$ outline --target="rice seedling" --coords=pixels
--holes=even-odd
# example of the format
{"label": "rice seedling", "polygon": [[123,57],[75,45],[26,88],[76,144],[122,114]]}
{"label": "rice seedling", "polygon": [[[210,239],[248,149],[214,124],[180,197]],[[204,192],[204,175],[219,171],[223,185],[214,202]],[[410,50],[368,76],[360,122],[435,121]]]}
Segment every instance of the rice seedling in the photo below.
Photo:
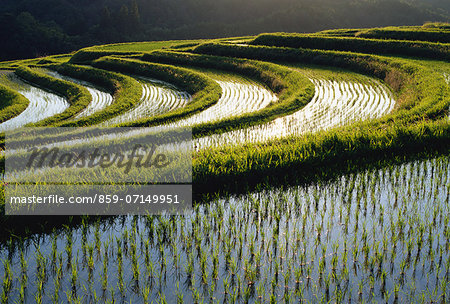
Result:
{"label": "rice seedling", "polygon": [[118,283],[118,288],[122,297],[125,295],[125,287],[123,279],[123,255],[122,251],[121,240],[118,238],[116,238],[117,248],[117,267]]}
{"label": "rice seedling", "polygon": [[72,232],[68,226],[66,226],[66,233],[67,237],[66,240],[66,244],[65,249],[67,257],[67,267],[71,267],[70,266],[72,263],[73,245],[73,236]]}
{"label": "rice seedling", "polygon": [[104,257],[103,259],[102,282],[102,290],[105,292],[107,290],[108,284],[108,258]]}
{"label": "rice seedling", "polygon": [[10,262],[8,260],[4,260],[3,263],[4,271],[4,275],[2,285],[2,290],[1,299],[2,303],[7,303],[9,298],[9,294],[11,290],[13,281],[13,274],[12,274]]}
{"label": "rice seedling", "polygon": [[75,263],[71,263],[71,283],[72,291],[75,295],[76,294],[78,279],[78,269],[77,263],[73,262]]}

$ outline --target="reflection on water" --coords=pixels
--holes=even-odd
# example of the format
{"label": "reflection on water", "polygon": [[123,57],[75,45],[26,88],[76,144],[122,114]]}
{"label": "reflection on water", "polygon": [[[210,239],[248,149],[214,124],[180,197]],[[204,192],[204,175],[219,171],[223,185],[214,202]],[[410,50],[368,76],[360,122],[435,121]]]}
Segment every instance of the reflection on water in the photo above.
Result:
{"label": "reflection on water", "polygon": [[312,79],[315,86],[315,94],[312,100],[302,109],[294,113],[260,125],[196,139],[195,144],[198,150],[208,148],[212,146],[237,145],[248,143],[265,142],[269,140],[289,136],[298,136],[306,133],[319,131],[361,120],[381,117],[393,110],[395,103],[387,87],[375,80],[367,78],[367,84],[353,82]]}
{"label": "reflection on water", "polygon": [[8,80],[14,83],[16,90],[30,101],[28,107],[21,113],[17,116],[0,124],[0,132],[16,129],[30,123],[34,123],[63,112],[69,107],[69,103],[64,98],[48,92],[24,82],[14,75],[8,75]]}
{"label": "reflection on water", "polygon": [[449,157],[413,162],[398,166],[343,176],[333,181],[304,186],[275,189],[218,199],[196,207],[191,213],[177,216],[119,217],[112,222],[89,225],[52,235],[43,235],[23,241],[21,246],[2,249],[1,254],[4,264],[0,277],[4,279],[4,293],[11,299],[21,299],[21,291],[26,301],[59,299],[76,298],[83,303],[105,301],[143,302],[147,301],[174,303],[181,298],[186,302],[240,302],[298,302],[301,298],[313,302],[401,302],[442,302],[450,298],[448,286],[450,266]]}
{"label": "reflection on water", "polygon": [[126,112],[105,122],[102,126],[111,126],[116,124],[134,121],[142,118],[155,116],[184,107],[192,100],[192,96],[186,92],[178,90],[177,88],[165,82],[154,79],[139,77],[138,79],[142,86],[143,93],[140,101],[137,106]]}
{"label": "reflection on water", "polygon": [[101,91],[91,84],[85,81],[80,80],[63,75],[59,74],[58,72],[47,70],[46,73],[51,76],[55,78],[73,82],[80,85],[85,86],[91,95],[92,99],[89,105],[74,117],[73,119],[76,119],[88,116],[103,109],[112,104],[113,98],[111,94]]}

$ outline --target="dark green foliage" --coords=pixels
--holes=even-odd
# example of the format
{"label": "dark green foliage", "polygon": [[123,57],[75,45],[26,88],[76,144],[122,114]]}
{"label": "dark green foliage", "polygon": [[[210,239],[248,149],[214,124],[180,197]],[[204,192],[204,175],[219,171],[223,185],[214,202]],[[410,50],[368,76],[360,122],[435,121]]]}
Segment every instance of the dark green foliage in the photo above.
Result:
{"label": "dark green foliage", "polygon": [[19,76],[27,81],[46,89],[50,90],[66,98],[70,105],[70,107],[60,114],[53,116],[32,125],[34,126],[52,126],[70,118],[82,111],[91,101],[91,96],[85,87],[66,81],[54,78],[45,74],[29,68],[27,67],[20,67],[14,72]]}
{"label": "dark green foliage", "polygon": [[65,32],[54,24],[45,23],[38,20],[26,10],[12,13],[0,14],[0,38],[2,42],[2,46],[0,49],[0,60],[7,60],[21,58],[29,58],[42,56],[47,54],[64,53],[72,50],[83,45],[82,40],[78,37],[71,37]]}
{"label": "dark green foliage", "polygon": [[437,42],[446,43],[450,43],[450,30],[427,30],[419,29],[415,30],[394,28],[380,28],[378,29],[371,29],[363,30],[355,34],[356,37],[368,38],[381,39],[391,39],[402,40],[421,41]]}
{"label": "dark green foliage", "polygon": [[23,96],[17,92],[5,86],[0,84],[0,123],[10,119],[16,116],[25,110],[29,104],[29,101]]}
{"label": "dark green foliage", "polygon": [[182,0],[96,0],[92,1],[82,0],[3,0],[0,9],[0,37],[2,44],[0,51],[0,60],[29,58],[73,51],[91,45],[106,43],[159,40],[211,38],[248,35],[257,33],[282,31],[293,32],[314,32],[329,28],[350,27],[362,28],[366,27],[398,25],[417,25],[429,21],[450,21],[449,11],[436,4],[422,8],[423,1],[429,4],[430,0],[409,1],[405,0],[380,0],[376,1],[328,0],[250,0],[246,1],[226,0]]}
{"label": "dark green foliage", "polygon": [[415,41],[387,40],[366,39],[339,37],[330,37],[314,35],[291,34],[283,33],[276,33],[274,34],[262,34],[256,37],[250,44],[257,45],[297,48],[302,48],[328,50],[347,51],[374,54],[386,54],[421,57],[446,60],[450,60],[450,44],[445,44]]}

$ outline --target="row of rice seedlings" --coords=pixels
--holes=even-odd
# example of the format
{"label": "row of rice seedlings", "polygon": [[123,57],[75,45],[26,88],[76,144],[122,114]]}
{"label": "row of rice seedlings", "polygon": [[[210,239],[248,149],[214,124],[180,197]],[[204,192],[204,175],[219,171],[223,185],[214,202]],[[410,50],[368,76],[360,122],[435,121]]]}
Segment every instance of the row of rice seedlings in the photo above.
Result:
{"label": "row of rice seedlings", "polygon": [[[162,125],[157,127],[147,128],[145,132],[151,133],[172,128],[191,126],[195,124],[207,122],[213,122],[224,118],[228,118],[250,112],[259,110],[265,107],[271,103],[277,100],[276,96],[263,86],[250,80],[237,76],[221,75],[209,73],[222,87],[224,91],[220,99],[216,104],[202,112],[195,115],[184,120],[165,125]],[[142,134],[142,129],[120,133],[120,137],[131,137],[135,135]],[[53,146],[68,146],[87,141],[83,140],[69,141],[59,142]],[[118,135],[107,135],[89,139],[89,141],[102,141],[113,138]],[[105,125],[109,125],[114,124],[116,117],[105,123]],[[124,116],[119,116],[119,119],[126,117],[133,119],[138,117],[128,117],[129,113],[125,113]],[[177,103],[181,106],[188,100],[181,98],[185,102]],[[148,104],[143,101],[138,107],[143,104]],[[153,95],[159,98],[162,97],[159,95]],[[129,114],[132,116],[135,114]]]}
{"label": "row of rice seedlings", "polygon": [[12,83],[16,90],[30,101],[28,107],[20,114],[0,124],[0,132],[3,132],[19,128],[27,124],[36,122],[63,112],[69,107],[69,103],[64,98],[31,85],[21,80],[15,74],[9,74],[1,78],[1,81],[7,83]]}
{"label": "row of rice seedlings", "polygon": [[62,75],[55,71],[48,70],[44,71],[49,75],[56,78],[69,81],[84,86],[88,90],[92,97],[91,103],[83,110],[72,119],[76,119],[86,117],[107,107],[113,103],[113,96],[109,93],[103,91],[99,89],[92,84],[88,82],[70,77],[68,76]]}
{"label": "row of rice seedlings", "polygon": [[247,113],[249,113],[263,109],[271,103],[277,101],[276,95],[262,85],[257,83],[252,80],[238,76],[220,75],[214,73],[208,73],[209,76],[219,83],[222,89],[222,95],[218,102],[214,105],[201,112],[186,119],[155,128],[155,130],[164,130],[170,128],[192,126],[198,124],[218,121],[223,119],[235,117]]}
{"label": "row of rice seedlings", "polygon": [[235,130],[227,133],[213,135],[195,140],[195,145],[199,150],[212,146],[220,146],[247,143],[264,142],[272,139],[290,136],[298,136],[307,133],[314,132],[348,124],[352,122],[380,117],[390,112],[394,108],[395,102],[387,87],[378,81],[366,78],[365,83],[350,81],[343,81],[319,79],[310,79],[316,85],[316,92],[310,103],[300,110],[290,115],[278,118],[270,122],[244,129]]}
{"label": "row of rice seedlings", "polygon": [[257,111],[264,108],[273,102],[276,102],[277,98],[274,93],[270,92],[267,88],[248,79],[239,79],[217,80],[223,91],[221,99],[219,100],[217,104],[190,118],[179,123],[177,126],[186,126],[209,122],[217,121],[225,118],[229,118]]}
{"label": "row of rice seedlings", "polygon": [[185,106],[191,101],[192,97],[189,93],[179,90],[175,87],[165,82],[159,81],[158,80],[141,77],[139,79],[141,83],[143,91],[142,97],[139,104],[129,111],[109,120],[102,125],[106,126],[110,126],[121,123],[138,120],[139,118],[150,117],[172,111]]}
{"label": "row of rice seedlings", "polygon": [[118,217],[111,223],[88,225],[84,222],[80,228],[73,230],[66,228],[58,237],[54,234],[42,237],[30,245],[25,241],[18,247],[7,246],[0,252],[0,256],[5,262],[0,274],[3,279],[2,293],[11,303],[21,298],[44,302],[66,298],[80,302],[115,301],[138,302],[149,301],[171,303],[230,302],[240,303],[245,302],[267,303],[308,301],[313,302],[412,302],[425,303],[450,301],[450,293],[447,287],[450,274],[450,182],[449,176],[450,158],[443,157],[344,176],[333,181],[282,189],[266,190],[246,195],[212,200],[209,204],[197,205],[189,213],[174,216],[160,215]]}

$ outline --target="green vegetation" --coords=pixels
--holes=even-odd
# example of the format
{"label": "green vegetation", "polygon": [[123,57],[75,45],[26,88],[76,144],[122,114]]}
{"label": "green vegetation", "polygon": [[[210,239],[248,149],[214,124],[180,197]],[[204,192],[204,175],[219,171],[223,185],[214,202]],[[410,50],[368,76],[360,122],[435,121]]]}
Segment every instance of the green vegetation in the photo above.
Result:
{"label": "green vegetation", "polygon": [[[290,32],[313,32],[331,28],[352,27],[376,27],[402,24],[417,25],[430,20],[450,22],[450,8],[446,0],[397,0],[381,1],[323,0],[313,3],[309,0],[251,0],[244,2],[232,0],[189,0],[181,2],[177,0],[158,1],[154,0],[98,0],[94,1],[80,0],[75,1],[63,0],[56,2],[52,0],[30,1],[3,0],[0,10],[0,40],[2,44],[0,51],[0,60],[40,57],[53,54],[66,53],[88,46],[109,43],[117,44],[113,48],[128,48],[138,50],[152,50],[155,43],[148,48],[146,44],[130,44],[134,41],[159,41],[175,39],[194,39],[252,35],[256,33],[281,31]],[[423,29],[446,28],[445,26],[428,24]],[[162,46],[172,46],[172,43],[160,42]],[[129,43],[122,46],[116,43]]]}
{"label": "green vegetation", "polygon": [[251,178],[252,182],[263,181],[268,176],[282,176],[290,171],[303,173],[306,177],[317,168],[333,167],[338,171],[340,166],[347,166],[353,159],[364,155],[365,159],[384,157],[391,157],[397,153],[416,153],[441,147],[450,144],[449,137],[449,129],[450,123],[446,119],[438,122],[426,123],[421,122],[408,127],[396,126],[390,126],[380,130],[373,130],[356,125],[335,131],[321,132],[301,138],[294,138],[257,145],[249,145],[218,148],[199,152],[194,159],[193,166],[196,185],[226,185],[230,180],[244,182]]}
{"label": "green vegetation", "polygon": [[159,215],[119,217],[115,219],[89,221],[85,216],[74,229],[67,227],[47,233],[46,238],[38,238],[33,242],[22,240],[0,251],[4,255],[10,254],[10,259],[4,261],[1,271],[3,297],[12,301],[21,297],[21,293],[28,295],[41,295],[43,303],[58,298],[82,301],[82,297],[89,296],[97,302],[115,301],[119,298],[125,302],[144,302],[153,297],[171,304],[180,301],[191,303],[205,301],[293,302],[308,301],[316,303],[343,302],[363,302],[366,298],[378,302],[420,303],[445,302],[450,298],[448,291],[449,241],[448,189],[444,181],[448,181],[449,157],[441,157],[423,161],[413,161],[380,169],[374,168],[311,185],[300,185],[261,189],[252,193],[209,199],[208,204],[194,206],[192,211],[182,215]]}
{"label": "green vegetation", "polygon": [[189,46],[194,46],[202,42],[204,40],[174,40],[172,41],[155,41],[149,42],[127,43],[123,43],[111,44],[99,46],[95,46],[87,49],[88,50],[113,51],[136,52],[147,52],[156,50],[161,49],[173,48],[177,48]]}
{"label": "green vegetation", "polygon": [[[433,105],[440,108],[442,112],[434,114],[444,115],[444,105],[442,101],[449,101],[445,94],[448,89],[445,84],[443,76],[420,66],[409,63],[408,60],[399,59],[370,55],[331,51],[256,46],[244,46],[217,44],[205,44],[196,48],[194,52],[199,53],[223,56],[230,56],[251,59],[279,61],[285,62],[312,63],[320,65],[344,68],[375,77],[385,81],[398,94],[398,98],[400,105],[400,109],[405,109],[420,104],[429,107]],[[407,117],[401,110],[392,115]],[[419,91],[412,93],[419,85],[423,91],[419,96]],[[430,102],[422,102],[422,96],[428,101]],[[420,79],[412,80],[417,77]]]}
{"label": "green vegetation", "polygon": [[450,29],[449,23],[440,23],[426,23],[422,26],[413,26],[374,28],[362,29],[346,29],[326,30],[316,33],[319,35],[332,36],[355,37],[376,39],[395,40],[404,40],[417,42],[422,41],[441,43],[450,43],[448,36]]}
{"label": "green vegetation", "polygon": [[428,30],[420,30],[422,29],[414,30],[407,29],[389,28],[382,28],[378,29],[369,29],[355,33],[356,38],[357,37],[379,39],[394,39],[401,40],[422,41],[437,42],[446,43],[450,43],[449,33],[450,31],[448,28],[444,30],[440,29],[435,30],[431,28]]}
{"label": "green vegetation", "polygon": [[[394,151],[416,151],[422,143],[424,148],[434,143],[440,145],[448,133],[448,122],[446,118],[441,122],[423,121],[424,115],[429,118],[438,120],[447,115],[450,102],[449,88],[445,83],[443,76],[422,67],[411,64],[404,60],[365,55],[327,51],[305,50],[282,48],[235,46],[216,44],[208,44],[197,47],[196,52],[226,56],[224,55],[254,59],[299,62],[312,62],[323,65],[343,67],[375,76],[384,80],[397,92],[400,103],[399,109],[392,114],[377,121],[364,123],[345,129],[293,140],[270,144],[263,144],[253,148],[247,147],[225,148],[201,152],[194,165],[198,179],[206,183],[213,175],[222,181],[242,175],[244,180],[250,175],[260,174],[262,175],[271,174],[273,169],[279,166],[281,172],[288,167],[298,167],[304,164],[309,169],[312,163],[316,167],[324,167],[332,159],[348,160],[357,155],[388,155]],[[230,164],[229,169],[223,164]],[[284,162],[290,163],[285,167]]]}
{"label": "green vegetation", "polygon": [[141,53],[137,52],[128,52],[124,51],[108,50],[86,49],[82,49],[74,54],[70,59],[69,62],[73,64],[84,64],[89,63],[96,59],[107,56],[116,55],[126,56],[131,55],[138,55]]}
{"label": "green vegetation", "polygon": [[[342,130],[331,136],[336,139],[336,147],[345,146],[346,141],[361,142],[361,151],[371,150],[362,143],[367,142],[368,132],[379,133],[380,138],[389,142],[389,148],[384,143],[379,145],[381,150],[390,151],[402,145],[401,141],[390,140],[398,130],[408,133],[418,132],[415,124],[422,123],[422,119],[437,120],[448,115],[448,88],[445,83],[444,76],[407,60],[371,55],[321,50],[296,49],[283,47],[245,46],[227,43],[210,43],[198,46],[193,51],[202,55],[181,52],[155,51],[141,55],[134,52],[125,52],[89,50],[83,50],[71,57],[73,62],[90,62],[98,68],[114,70],[119,72],[152,77],[172,83],[189,92],[195,94],[194,99],[187,107],[155,117],[151,117],[124,124],[128,126],[152,126],[177,120],[194,114],[214,104],[219,98],[218,86],[194,72],[173,66],[182,65],[189,67],[211,68],[239,73],[261,81],[273,91],[279,93],[279,101],[262,110],[218,122],[202,124],[194,127],[194,136],[198,137],[247,127],[269,121],[277,117],[289,114],[305,105],[312,96],[311,84],[297,72],[285,67],[271,63],[248,60],[253,59],[270,61],[314,63],[326,66],[333,66],[349,69],[379,78],[386,82],[396,93],[398,103],[397,110],[392,114],[375,121],[359,123],[348,131]],[[261,158],[248,150],[241,159],[252,159],[250,167],[231,166],[235,172],[229,171],[224,167],[220,169],[230,175],[238,175],[248,171],[260,170],[259,166],[276,153],[264,145],[256,150],[262,154]],[[52,67],[78,78],[83,78],[114,91],[115,89],[103,77],[91,76],[97,73],[106,73],[96,69],[66,65]],[[274,40],[291,46],[302,41],[307,36],[296,35],[273,34],[258,36],[253,43],[277,44]],[[199,175],[201,180],[206,180],[209,175],[224,175],[223,171],[217,174],[215,166],[220,166],[222,160],[214,160],[216,154],[213,150],[210,155],[201,158],[207,163],[199,165]],[[76,122],[68,122],[62,125],[87,125],[87,121],[99,122],[124,110],[122,109],[107,115],[99,113],[100,119],[95,115]],[[327,43],[338,44],[334,38],[316,36],[310,39],[323,40],[319,48],[327,48]],[[354,49],[362,52],[364,48],[360,43],[374,40],[344,38],[348,41],[354,40],[355,44]],[[311,145],[316,146],[316,141],[322,142],[321,136],[318,135],[305,141],[312,141]],[[142,62],[135,59],[171,64],[172,66]],[[434,130],[436,125],[426,125],[434,123],[427,120],[425,126]],[[333,156],[347,153],[338,149]],[[96,73],[89,73],[91,79],[85,78],[88,70]],[[304,161],[293,157],[293,163]],[[118,58],[131,55],[134,59]],[[114,53],[115,57],[103,57]],[[238,59],[229,57],[241,57],[247,59]],[[103,58],[91,61],[99,56]],[[75,74],[73,70],[82,71]],[[381,44],[390,42],[376,42]],[[213,165],[206,165],[211,161]]]}
{"label": "green vegetation", "polygon": [[0,84],[0,123],[1,123],[16,116],[25,110],[29,103],[29,102],[25,97],[13,90],[9,88],[4,85]]}
{"label": "green vegetation", "polygon": [[64,64],[62,65],[53,65],[51,68],[62,74],[87,81],[104,88],[114,96],[114,102],[110,106],[87,117],[83,117],[76,120],[66,122],[58,124],[58,126],[64,127],[87,126],[97,124],[116,116],[127,110],[131,109],[140,99],[142,91],[138,82],[130,77],[123,75],[89,67],[78,66],[69,64]]}
{"label": "green vegetation", "polygon": [[[80,141],[66,144],[61,150],[107,146],[116,151],[125,151],[135,138],[162,143],[169,133],[175,142],[183,132],[179,127],[190,126],[193,132],[192,176],[195,202],[192,211],[177,215],[166,214],[116,217],[12,217],[0,215],[0,226],[6,233],[0,239],[0,257],[5,259],[0,271],[2,301],[19,302],[31,296],[38,302],[60,302],[65,296],[69,302],[156,301],[160,303],[241,302],[269,303],[286,302],[338,303],[347,302],[448,302],[450,269],[449,189],[450,105],[448,25],[435,23],[417,27],[333,30],[309,35],[280,33],[202,41],[175,41],[101,46],[79,50],[66,64],[67,56],[3,63],[8,69],[21,64],[16,73],[31,82],[65,96],[80,86],[43,75],[34,67],[45,67],[101,87],[114,95],[114,103],[103,110],[77,120],[59,120],[57,116],[43,122],[57,126],[84,126],[98,124],[139,106],[142,93],[150,90],[132,77],[144,77],[166,82],[193,96],[183,107],[117,125],[150,127],[155,133],[135,134],[110,131],[116,137],[82,141],[75,130],[72,135]],[[117,172],[112,169],[100,176],[97,169],[81,169],[65,176],[70,180],[85,184],[96,174],[105,180]],[[58,167],[39,174],[39,181],[62,175]],[[253,105],[248,111],[233,112],[241,101]],[[150,179],[140,168],[133,168],[127,177],[143,176]],[[1,208],[5,208],[4,197],[8,185],[1,184]],[[274,100],[270,104],[258,99],[261,91]],[[20,237],[37,236],[42,229],[42,236],[32,243]],[[265,141],[251,136],[259,132],[267,136]],[[216,140],[229,134],[228,142]],[[77,102],[72,96],[70,111]],[[59,140],[63,134],[56,134],[52,140]]]}
{"label": "green vegetation", "polygon": [[138,56],[145,52],[149,52],[161,49],[176,49],[196,46],[204,41],[202,40],[175,40],[173,41],[162,41],[131,43],[124,43],[104,45],[91,47],[79,50],[70,58],[70,62],[76,64],[88,63],[94,60],[102,57],[114,55],[119,56],[131,56],[135,55]]}
{"label": "green vegetation", "polygon": [[250,44],[255,45],[260,45],[282,47],[315,49],[345,51],[373,54],[385,54],[411,56],[426,58],[439,58],[443,60],[450,60],[450,44],[433,43],[429,42],[393,40],[364,39],[345,37],[327,37],[315,35],[287,34],[283,33],[276,33],[272,34],[263,34],[256,37]]}
{"label": "green vegetation", "polygon": [[55,125],[74,116],[83,110],[91,101],[91,97],[88,91],[84,87],[65,81],[54,78],[35,70],[25,67],[21,67],[16,69],[15,73],[22,78],[34,84],[57,93],[58,94],[65,97],[70,104],[70,107],[64,112],[34,124],[34,126],[44,126]]}
{"label": "green vegetation", "polygon": [[38,58],[23,60],[18,60],[6,61],[0,62],[0,69],[10,70],[14,70],[19,67],[22,66],[32,66],[45,65],[58,63],[62,64],[68,62],[72,56],[71,54],[64,54],[62,55],[55,55],[42,58]]}
{"label": "green vegetation", "polygon": [[206,123],[193,127],[193,136],[205,136],[211,134],[224,132],[240,128],[244,128],[271,120],[277,117],[286,115],[300,109],[310,101],[314,92],[311,82],[300,73],[291,69],[271,63],[246,60],[231,59],[226,57],[210,56],[172,52],[153,52],[142,56],[142,60],[162,62],[204,68],[213,68],[219,70],[229,71],[250,77],[263,83],[269,87],[273,92],[278,93],[278,101],[261,110],[236,117],[212,123]]}
{"label": "green vegetation", "polygon": [[[325,162],[339,155],[347,159],[355,155],[348,151],[390,153],[412,143],[421,131],[419,125],[439,137],[446,133],[446,123],[438,121],[448,115],[449,95],[444,76],[432,70],[409,60],[356,53],[323,50],[335,45],[346,48],[339,40],[354,41],[353,49],[363,53],[369,49],[364,43],[376,42],[382,45],[401,43],[412,46],[412,42],[392,41],[381,41],[351,38],[335,38],[314,36],[275,34],[259,35],[252,43],[262,44],[298,46],[306,40],[317,41],[317,49],[239,45],[223,39],[228,43],[213,43],[203,44],[194,48],[194,54],[183,51],[155,51],[142,54],[138,52],[124,52],[90,49],[80,51],[72,57],[71,62],[92,63],[96,68],[62,65],[51,65],[54,69],[72,76],[90,81],[106,88],[111,92],[116,92],[116,101],[111,108],[82,119],[61,124],[65,126],[94,124],[114,116],[133,106],[129,101],[125,106],[118,106],[128,93],[117,95],[118,90],[111,81],[111,77],[128,81],[127,87],[132,88],[129,77],[100,70],[105,69],[160,79],[173,84],[194,95],[193,101],[186,107],[161,115],[145,118],[127,123],[121,126],[154,126],[179,120],[199,112],[216,103],[220,96],[219,86],[211,80],[201,75],[201,70],[191,71],[192,67],[230,71],[250,77],[263,83],[279,95],[279,100],[261,110],[216,122],[206,123],[194,126],[194,137],[202,137],[257,125],[300,110],[313,96],[312,84],[299,72],[281,65],[253,60],[301,63],[311,63],[349,69],[381,79],[394,90],[398,102],[396,110],[392,114],[377,120],[355,124],[348,129],[343,128],[338,131],[320,133],[314,136],[295,139],[292,146],[282,140],[280,145],[286,148],[288,156],[297,146],[316,147],[312,154]],[[266,159],[278,159],[279,150],[271,148],[279,144],[275,143],[258,145],[254,154],[251,148],[225,147],[228,156],[234,154],[226,149],[234,149],[243,157],[229,156],[233,161],[222,159],[222,148],[202,152],[201,163],[196,164],[195,171],[202,183],[217,175],[221,180],[229,176],[246,176],[255,170],[259,173],[272,168],[285,168],[310,162],[308,153],[298,152],[301,156],[286,157],[290,162],[276,161],[274,166]],[[370,132],[376,134],[381,143],[370,142]],[[445,46],[441,44],[423,43],[431,48]],[[386,50],[380,47],[372,52],[382,52]],[[230,163],[230,169],[220,164]],[[328,146],[326,150],[320,150],[322,145]],[[136,84],[133,94],[138,95]],[[447,54],[445,48],[439,51]],[[185,68],[174,67],[182,64]],[[127,98],[136,102],[137,98]],[[331,139],[336,141],[334,146]],[[399,48],[398,52],[405,51]]]}

